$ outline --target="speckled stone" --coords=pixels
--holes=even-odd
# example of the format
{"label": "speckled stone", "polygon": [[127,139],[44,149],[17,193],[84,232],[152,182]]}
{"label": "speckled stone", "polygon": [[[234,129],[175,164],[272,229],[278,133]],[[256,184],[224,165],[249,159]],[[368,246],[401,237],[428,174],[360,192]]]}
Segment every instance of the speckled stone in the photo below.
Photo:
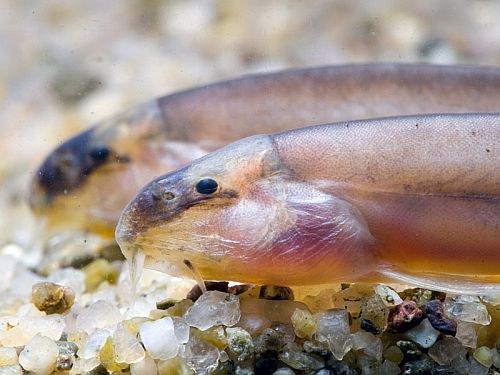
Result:
{"label": "speckled stone", "polygon": [[40,311],[44,311],[48,314],[61,314],[70,309],[74,302],[75,298],[75,294],[71,288],[60,285],[50,282],[41,282],[32,286],[32,296],[31,298],[33,303]]}
{"label": "speckled stone", "polygon": [[392,308],[389,313],[388,320],[387,331],[393,333],[397,333],[404,332],[415,327],[419,325],[424,318],[424,313],[417,305],[414,301],[404,301],[404,302]]}

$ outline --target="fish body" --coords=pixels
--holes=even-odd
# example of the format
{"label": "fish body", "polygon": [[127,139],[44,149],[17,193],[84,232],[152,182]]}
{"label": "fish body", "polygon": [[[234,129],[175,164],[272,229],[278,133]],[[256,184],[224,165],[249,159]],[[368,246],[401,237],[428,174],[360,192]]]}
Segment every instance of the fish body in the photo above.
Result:
{"label": "fish body", "polygon": [[258,133],[272,133],[315,124],[366,118],[426,113],[486,112],[497,111],[500,100],[500,69],[494,68],[388,64],[320,67],[249,76],[192,89],[153,100],[101,123],[66,141],[51,153],[37,171],[31,183],[29,200],[34,212],[45,220],[48,232],[72,230],[96,232],[105,237],[112,238],[119,215],[127,203],[147,181],[168,171],[176,169],[195,159],[238,139]]}
{"label": "fish body", "polygon": [[175,172],[157,178],[145,186],[124,210],[116,231],[117,240],[128,259],[138,252],[145,254],[148,265],[178,275],[189,275],[185,260],[194,265],[205,279],[230,280],[263,284],[298,285],[337,282],[404,280],[410,283],[459,292],[478,293],[500,290],[500,114],[440,114],[397,117],[345,122],[303,128],[276,134],[250,137],[220,149]]}

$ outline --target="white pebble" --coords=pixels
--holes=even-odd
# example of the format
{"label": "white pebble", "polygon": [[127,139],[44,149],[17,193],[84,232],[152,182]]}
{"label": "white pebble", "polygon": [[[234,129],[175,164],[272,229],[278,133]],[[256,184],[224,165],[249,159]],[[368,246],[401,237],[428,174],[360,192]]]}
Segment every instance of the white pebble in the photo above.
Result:
{"label": "white pebble", "polygon": [[120,312],[116,306],[107,301],[99,300],[81,311],[80,315],[77,317],[76,324],[77,328],[85,331],[90,334],[96,329],[109,328],[114,328],[122,319]]}
{"label": "white pebble", "polygon": [[151,357],[147,356],[146,356],[139,362],[130,364],[130,369],[131,375],[138,375],[149,374],[154,375],[158,373],[158,370],[155,362]]}
{"label": "white pebble", "polygon": [[83,271],[69,267],[67,268],[60,269],[48,276],[47,280],[64,286],[70,287],[74,292],[78,296],[84,293],[85,287],[85,274]]}
{"label": "white pebble", "polygon": [[398,293],[391,288],[387,286],[378,284],[380,285],[375,286],[374,289],[376,293],[380,296],[385,306],[390,307],[396,306],[402,303],[404,303],[403,302],[402,298],[398,295]]}
{"label": "white pebble", "polygon": [[127,363],[129,364],[138,362],[144,359],[145,352],[142,346],[138,340],[136,334],[129,331],[124,323],[120,323],[117,327],[116,331],[114,332],[113,341],[115,356],[115,361],[119,363]]}
{"label": "white pebble", "polygon": [[208,291],[200,296],[198,300],[193,305],[186,313],[185,316],[186,323],[201,330],[206,330],[214,326],[219,325],[232,326],[238,323],[241,315],[240,308],[239,299],[237,296],[217,291]]}
{"label": "white pebble", "polygon": [[146,322],[142,324],[139,330],[141,340],[150,356],[155,359],[162,359],[164,360],[172,358],[176,356],[178,352],[179,346],[178,340],[175,334],[173,321],[169,316],[155,321]]}
{"label": "white pebble", "polygon": [[352,347],[352,342],[350,333],[349,320],[347,311],[343,309],[332,309],[315,314],[317,323],[317,329],[315,335],[316,339],[320,342],[326,342],[335,358],[340,361],[344,356]]}
{"label": "white pebble", "polygon": [[[57,340],[60,338],[65,326],[65,321],[59,314],[53,314],[55,315],[43,316],[28,316],[19,318],[18,324],[0,333],[0,345],[12,347],[25,345],[37,334],[47,337],[53,340]],[[0,327],[0,331],[5,327]]]}
{"label": "white pebble", "polygon": [[18,360],[18,356],[15,348],[11,347],[0,347],[0,366],[4,366],[13,365],[17,364]]}
{"label": "white pebble", "polygon": [[17,365],[0,366],[0,375],[23,375],[23,371],[21,367],[20,366],[16,364]]}
{"label": "white pebble", "polygon": [[101,329],[97,329],[91,334],[89,336],[87,340],[81,347],[78,351],[78,357],[85,359],[93,359],[97,357],[107,340],[110,335],[109,331]]}
{"label": "white pebble", "polygon": [[429,348],[434,345],[437,339],[440,334],[440,332],[434,329],[428,319],[424,319],[417,327],[413,328],[405,333],[404,336],[409,339],[417,343],[424,348]]}
{"label": "white pebble", "polygon": [[47,337],[39,335],[35,335],[21,352],[19,356],[19,363],[24,369],[39,375],[47,375],[54,371],[56,360],[59,350],[57,344],[51,339]]}

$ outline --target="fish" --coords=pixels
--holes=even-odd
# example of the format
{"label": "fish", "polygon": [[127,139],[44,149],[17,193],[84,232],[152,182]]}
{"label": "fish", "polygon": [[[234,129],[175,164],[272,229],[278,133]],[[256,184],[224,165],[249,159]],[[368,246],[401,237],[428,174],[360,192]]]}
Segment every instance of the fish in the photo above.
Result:
{"label": "fish", "polygon": [[44,223],[44,232],[47,236],[61,232],[93,233],[108,239],[113,239],[116,225],[122,210],[143,185],[155,177],[180,167],[235,140],[256,134],[277,132],[317,124],[375,117],[444,112],[489,112],[498,110],[500,99],[500,69],[492,67],[475,67],[387,64],[355,65],[315,67],[264,74],[258,74],[199,87],[161,97],[125,111],[86,130],[61,144],[43,162],[30,181],[28,201],[37,218]]}
{"label": "fish", "polygon": [[154,179],[141,190],[123,211],[116,230],[116,239],[127,260],[142,253],[146,267],[161,270],[175,276],[191,277],[187,264],[193,265],[205,280],[229,280],[247,283],[279,285],[315,285],[336,282],[386,282],[390,280],[457,293],[483,294],[500,292],[500,113],[469,113],[403,116],[351,121],[308,127],[267,135],[256,135],[237,141],[203,157],[182,168]]}

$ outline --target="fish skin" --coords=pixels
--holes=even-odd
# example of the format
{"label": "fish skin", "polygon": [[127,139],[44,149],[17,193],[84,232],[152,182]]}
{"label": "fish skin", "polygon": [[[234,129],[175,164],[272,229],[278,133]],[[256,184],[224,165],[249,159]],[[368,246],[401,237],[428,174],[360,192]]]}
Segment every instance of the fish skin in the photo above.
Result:
{"label": "fish skin", "polygon": [[[140,188],[155,176],[180,167],[192,160],[235,140],[254,134],[275,132],[314,124],[376,117],[424,113],[453,112],[488,112],[497,110],[500,99],[500,68],[389,64],[368,64],[310,68],[250,76],[191,89],[150,101],[103,122],[68,140],[51,153],[36,172],[30,184],[29,203],[34,212],[46,222],[48,232],[71,230],[96,233],[111,239],[121,210]],[[98,151],[104,147],[106,151],[105,156]]]}
{"label": "fish skin", "polygon": [[[400,277],[417,284],[434,286],[438,289],[475,293],[500,291],[500,113],[477,114],[443,114],[408,116],[355,121],[308,127],[276,134],[249,137],[218,150],[177,171],[158,177],[144,187],[125,209],[116,230],[116,239],[128,260],[137,252],[145,253],[147,266],[190,277],[189,270],[182,265],[185,259],[195,266],[205,279],[226,280],[264,284],[289,285],[321,284],[330,282],[383,281]],[[205,177],[218,181],[218,192],[208,195],[196,193],[196,182]],[[165,192],[172,193],[173,199],[157,199]],[[464,281],[464,288],[457,287],[457,281]]]}

